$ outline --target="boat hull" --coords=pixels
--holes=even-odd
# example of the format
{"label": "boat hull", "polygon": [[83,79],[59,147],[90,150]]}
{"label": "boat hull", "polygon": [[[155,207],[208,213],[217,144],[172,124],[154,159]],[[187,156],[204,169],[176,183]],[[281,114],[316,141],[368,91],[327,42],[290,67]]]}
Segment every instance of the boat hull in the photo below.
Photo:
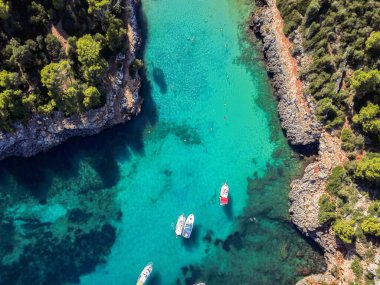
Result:
{"label": "boat hull", "polygon": [[177,237],[182,235],[183,230],[185,226],[186,220],[186,218],[184,214],[183,214],[179,216],[177,222],[176,227],[176,231],[175,229],[176,235]]}
{"label": "boat hull", "polygon": [[143,285],[149,277],[151,274],[153,270],[153,264],[151,263],[144,268],[139,277],[137,281],[136,285]]}
{"label": "boat hull", "polygon": [[192,214],[190,214],[186,220],[185,226],[183,232],[182,231],[182,236],[185,238],[190,238],[193,229],[194,223],[194,215]]}
{"label": "boat hull", "polygon": [[229,200],[228,198],[229,194],[229,185],[228,187],[227,183],[224,183],[221,188],[220,195],[220,205],[224,206],[228,204]]}

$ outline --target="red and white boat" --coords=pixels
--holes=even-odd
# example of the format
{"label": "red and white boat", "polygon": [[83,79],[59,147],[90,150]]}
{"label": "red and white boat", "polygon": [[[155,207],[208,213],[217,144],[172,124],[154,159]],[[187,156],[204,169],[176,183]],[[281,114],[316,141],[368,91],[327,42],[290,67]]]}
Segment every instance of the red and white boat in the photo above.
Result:
{"label": "red and white boat", "polygon": [[222,205],[223,206],[228,204],[229,187],[227,183],[224,183],[221,188],[220,195],[220,205]]}

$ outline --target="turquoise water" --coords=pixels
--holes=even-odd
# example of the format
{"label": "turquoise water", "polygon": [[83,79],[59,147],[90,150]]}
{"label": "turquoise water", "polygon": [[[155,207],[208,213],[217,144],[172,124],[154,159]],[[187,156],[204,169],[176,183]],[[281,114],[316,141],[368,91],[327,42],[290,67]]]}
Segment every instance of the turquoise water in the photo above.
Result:
{"label": "turquoise water", "polygon": [[[247,40],[244,26],[252,6],[248,1],[216,0],[144,0],[143,5],[146,44],[143,56],[146,67],[146,77],[142,92],[145,99],[142,114],[131,122],[90,138],[76,138],[49,152],[29,159],[8,159],[0,164],[2,223],[0,234],[7,232],[9,237],[1,242],[0,284],[11,284],[17,280],[21,284],[59,284],[63,282],[86,284],[134,284],[142,268],[149,262],[154,263],[154,272],[149,281],[150,285],[189,284],[204,280],[209,284],[293,284],[300,276],[323,270],[324,265],[321,256],[299,235],[287,219],[287,197],[289,180],[300,170],[300,163],[288,147],[279,127],[274,100],[271,95],[263,65],[256,51]],[[182,213],[195,215],[195,227],[190,240],[175,239],[174,228],[177,217]],[[226,181],[230,184],[231,204],[226,208],[219,207],[218,194],[221,184]]]}

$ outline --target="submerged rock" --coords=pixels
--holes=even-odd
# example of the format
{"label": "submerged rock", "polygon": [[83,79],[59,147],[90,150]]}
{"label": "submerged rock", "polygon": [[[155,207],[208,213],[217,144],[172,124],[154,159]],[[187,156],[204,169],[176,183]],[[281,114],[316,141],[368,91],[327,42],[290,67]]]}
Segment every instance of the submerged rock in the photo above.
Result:
{"label": "submerged rock", "polygon": [[40,234],[34,244],[30,244],[26,246],[18,261],[8,265],[0,264],[0,284],[63,284],[68,282],[73,283],[79,283],[79,279],[80,275],[94,270],[97,264],[104,262],[104,256],[108,255],[116,237],[116,231],[114,227],[108,224],[104,224],[99,230],[92,230],[88,233],[77,232],[72,238],[69,233],[64,239],[59,239],[52,235]]}

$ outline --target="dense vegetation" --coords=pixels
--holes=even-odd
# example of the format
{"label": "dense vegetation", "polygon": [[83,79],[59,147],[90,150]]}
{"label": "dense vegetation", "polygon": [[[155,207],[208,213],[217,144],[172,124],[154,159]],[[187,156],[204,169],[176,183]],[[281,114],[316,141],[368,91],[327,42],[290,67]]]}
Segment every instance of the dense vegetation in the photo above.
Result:
{"label": "dense vegetation", "polygon": [[[375,187],[380,185],[380,159],[376,154],[380,149],[380,6],[380,2],[375,0],[357,0],[353,1],[337,0],[294,0],[290,1],[278,0],[278,6],[285,20],[284,32],[291,38],[298,34],[302,35],[304,48],[307,54],[311,56],[311,63],[301,71],[300,77],[308,83],[308,88],[305,92],[311,94],[317,102],[316,112],[319,119],[325,126],[327,130],[339,136],[342,141],[342,149],[348,153],[348,157],[352,160],[362,159],[356,164],[357,168],[354,174],[355,180],[360,180],[370,186]],[[293,54],[299,53],[300,49],[294,49]],[[372,152],[363,155],[366,150]]]}
{"label": "dense vegetation", "polygon": [[[126,31],[123,27],[121,16],[123,9],[119,0],[43,0],[39,1],[25,0],[12,1],[8,0],[0,0],[0,130],[11,130],[14,122],[19,121],[25,122],[34,113],[49,115],[55,110],[63,111],[67,116],[90,109],[101,105],[104,100],[102,96],[105,92],[102,80],[108,67],[108,60],[117,52],[123,49],[125,40]],[[52,27],[56,27],[62,38],[52,34]]]}
{"label": "dense vegetation", "polygon": [[[376,0],[276,0],[285,22],[284,33],[292,39],[298,34],[302,37],[304,50],[310,58],[310,63],[300,71],[300,78],[308,83],[307,93],[314,97],[317,105],[316,112],[318,118],[328,131],[341,138],[341,146],[350,160],[343,166],[336,167],[329,178],[325,193],[319,198],[319,220],[321,224],[330,225],[343,242],[349,244],[356,240],[366,243],[370,239],[380,236],[380,123],[380,1]],[[353,269],[357,278],[363,275],[358,268],[358,262],[354,261]],[[297,56],[301,51],[294,47],[293,54]]]}

